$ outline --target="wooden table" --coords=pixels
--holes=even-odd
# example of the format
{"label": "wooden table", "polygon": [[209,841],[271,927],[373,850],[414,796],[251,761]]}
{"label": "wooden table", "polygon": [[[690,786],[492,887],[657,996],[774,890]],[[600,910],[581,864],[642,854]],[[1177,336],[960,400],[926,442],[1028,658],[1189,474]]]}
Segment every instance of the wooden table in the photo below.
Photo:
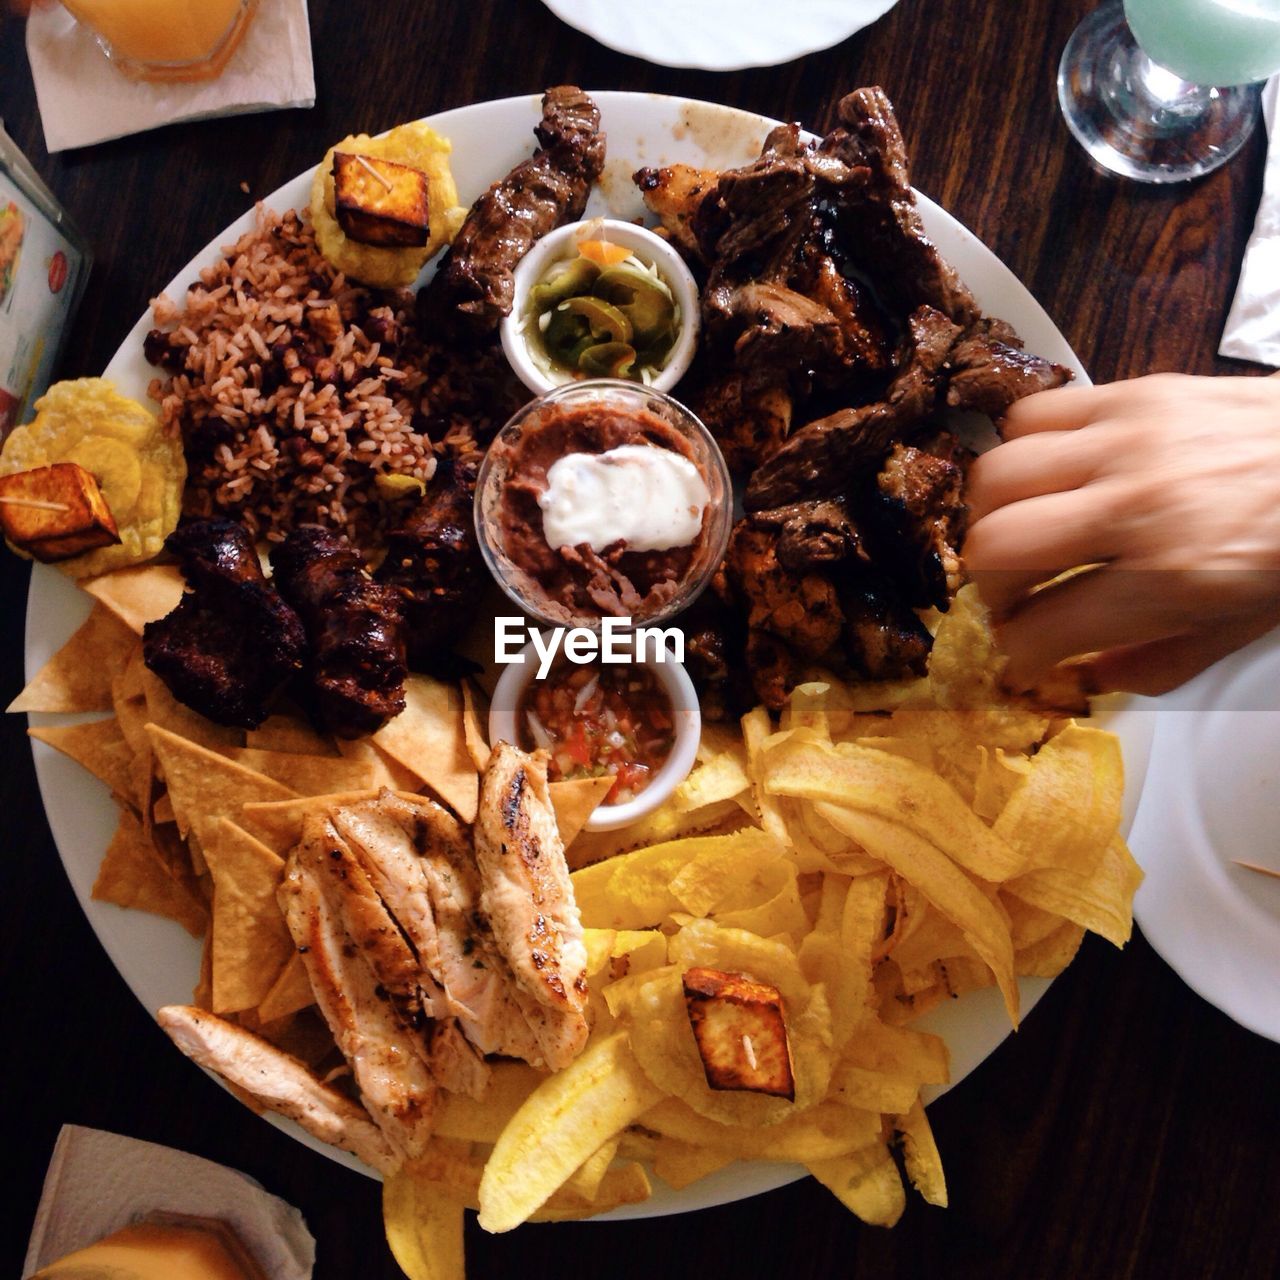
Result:
{"label": "wooden table", "polygon": [[[531,92],[557,82],[698,96],[824,127],[842,93],[862,83],[882,83],[900,109],[918,185],[971,228],[1030,286],[1098,381],[1153,371],[1251,372],[1214,356],[1258,194],[1264,153],[1261,130],[1235,163],[1195,185],[1162,191],[1095,173],[1059,118],[1053,87],[1057,59],[1087,0],[903,0],[883,21],[831,50],[779,68],[724,74],[667,70],[609,51],[565,26],[534,0],[382,0],[377,5],[311,0],[319,106],[313,109],[178,126],[51,158],[45,153],[19,21],[0,17],[0,117],[92,241],[98,262],[61,371],[65,377],[98,373],[155,290],[247,204],[302,169],[338,137],[488,98]],[[467,1229],[473,1276],[557,1277],[597,1268],[611,1276],[916,1277],[1251,1280],[1280,1274],[1280,1048],[1241,1029],[1193,995],[1138,936],[1122,955],[1092,938],[1018,1034],[931,1112],[947,1170],[953,1207],[941,1212],[914,1200],[894,1232],[863,1228],[811,1180],[738,1205],[650,1224],[542,1226],[495,1239]],[[252,1116],[174,1052],[110,965],[73,899],[46,826],[20,719],[4,719],[2,958],[8,1130],[3,1274],[16,1276],[49,1152],[64,1121],[102,1127],[186,1149],[244,1170],[303,1211],[319,1242],[318,1280],[398,1276],[382,1240],[377,1185],[313,1154]],[[4,702],[21,686],[26,566],[2,556]]]}

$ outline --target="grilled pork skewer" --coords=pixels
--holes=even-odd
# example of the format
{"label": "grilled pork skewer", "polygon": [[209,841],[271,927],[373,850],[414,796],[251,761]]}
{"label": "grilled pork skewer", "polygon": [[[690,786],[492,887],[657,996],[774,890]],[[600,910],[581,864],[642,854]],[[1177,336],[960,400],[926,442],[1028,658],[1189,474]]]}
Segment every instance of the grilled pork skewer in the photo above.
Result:
{"label": "grilled pork skewer", "polygon": [[393,1173],[401,1160],[365,1109],[314,1076],[304,1064],[248,1030],[196,1007],[175,1005],[159,1009],[158,1022],[184,1055],[247,1094],[267,1109],[294,1120],[319,1140],[347,1151],[384,1174]]}

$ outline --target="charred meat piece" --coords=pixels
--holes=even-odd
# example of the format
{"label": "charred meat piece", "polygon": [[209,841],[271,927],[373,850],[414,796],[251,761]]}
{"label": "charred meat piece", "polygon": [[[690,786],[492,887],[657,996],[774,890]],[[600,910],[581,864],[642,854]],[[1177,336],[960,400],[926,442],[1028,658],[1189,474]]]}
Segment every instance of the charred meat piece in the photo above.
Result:
{"label": "charred meat piece", "polygon": [[752,519],[757,526],[776,531],[776,557],[783,567],[794,572],[803,572],[817,566],[838,563],[851,558],[859,552],[860,536],[843,499],[825,499],[793,503],[784,507],[756,513]]}
{"label": "charred meat piece", "polygon": [[748,633],[746,645],[746,661],[755,697],[775,714],[783,709],[792,690],[802,680],[803,670],[794,653],[778,637],[759,629],[751,629]]}
{"label": "charred meat piece", "polygon": [[898,585],[908,603],[916,608],[933,607],[945,611],[962,582],[962,564],[958,548],[964,536],[967,511],[963,499],[964,467],[968,457],[955,438],[944,432],[918,446],[902,444],[893,447],[875,481],[875,486],[863,509],[866,542],[872,561]]}
{"label": "charred meat piece", "polygon": [[534,130],[542,148],[487,191],[473,206],[432,282],[420,295],[419,306],[427,316],[441,320],[448,329],[473,338],[492,333],[511,310],[514,296],[513,270],[536,241],[552,229],[582,217],[590,188],[603,170],[605,147],[598,109],[589,96],[572,85],[548,89],[543,98],[541,124]]}
{"label": "charred meat piece", "polygon": [[403,684],[407,673],[403,603],[399,591],[369,578],[358,557],[337,535],[316,526],[298,526],[271,553],[274,579],[282,594],[296,609],[306,630],[309,653],[308,679],[317,717],[338,736],[355,737],[373,733],[404,708]]}
{"label": "charred meat piece", "polygon": [[751,629],[765,631],[783,641],[801,657],[818,660],[838,643],[845,622],[834,584],[823,573],[785,571],[779,562],[776,531],[761,525],[751,516],[736,525],[726,557],[726,572],[735,591],[749,603],[748,624]]}
{"label": "charred meat piece", "polygon": [[748,510],[758,511],[845,490],[857,471],[875,463],[895,441],[919,428],[935,408],[947,358],[961,331],[933,307],[921,307],[909,318],[909,338],[899,359],[899,370],[883,400],[857,408],[842,410],[808,424],[792,434],[781,448],[751,476],[745,499]]}
{"label": "charred meat piece", "polygon": [[450,650],[461,626],[471,618],[477,593],[483,589],[486,577],[476,537],[472,510],[477,470],[476,462],[449,457],[441,461],[425,497],[400,526],[388,533],[386,556],[375,575],[377,581],[400,590],[404,598],[409,663],[416,669],[437,675],[457,675],[458,661]]}
{"label": "charred meat piece", "polygon": [[307,643],[300,618],[265,578],[252,539],[242,525],[230,520],[212,519],[190,522],[169,535],[165,547],[178,558],[188,589],[176,609],[164,618],[147,624],[143,634],[144,661],[179,700],[217,723],[252,728],[265,721],[274,695],[301,669]]}
{"label": "charred meat piece", "polygon": [[633,180],[640,191],[646,207],[658,216],[661,226],[667,233],[672,243],[687,257],[696,261],[702,256],[692,224],[702,199],[717,186],[720,175],[718,171],[681,164],[675,164],[661,168],[644,167],[633,175]]}
{"label": "charred meat piece", "polygon": [[823,364],[842,346],[839,322],[834,312],[781,283],[755,281],[722,291],[720,322],[733,331],[732,354],[736,368],[802,369]]}
{"label": "charred meat piece", "polygon": [[898,679],[925,673],[933,638],[915,612],[901,600],[888,583],[872,575],[864,575],[847,584],[840,593],[841,605],[845,616],[844,651],[850,667],[859,675],[871,680]]}
{"label": "charred meat piece", "polygon": [[710,586],[687,611],[680,615],[679,624],[685,635],[685,665],[696,687],[704,720],[717,723],[735,721],[748,711],[754,703],[745,666],[745,639],[741,609],[735,600],[722,566],[713,578]]}
{"label": "charred meat piece", "polygon": [[837,321],[838,340],[833,353],[836,361],[845,372],[883,373],[890,368],[893,355],[892,344],[887,335],[885,318],[865,287],[841,271],[836,259],[815,241],[806,245],[802,251],[798,272],[792,279],[793,287],[829,311]]}
{"label": "charred meat piece", "polygon": [[839,205],[838,220],[841,238],[856,251],[882,297],[900,314],[926,304],[965,326],[980,314],[972,295],[924,231],[911,186],[905,144],[890,101],[882,89],[871,86],[854,91],[841,100],[838,109],[839,126],[821,142],[819,150],[859,172],[860,181],[846,185]]}
{"label": "charred meat piece", "polygon": [[1025,351],[1020,337],[1006,322],[985,318],[971,326],[954,346],[948,360],[949,378],[946,401],[950,408],[975,410],[997,419],[1016,401],[1034,393],[1063,385],[1074,377],[1070,369]]}

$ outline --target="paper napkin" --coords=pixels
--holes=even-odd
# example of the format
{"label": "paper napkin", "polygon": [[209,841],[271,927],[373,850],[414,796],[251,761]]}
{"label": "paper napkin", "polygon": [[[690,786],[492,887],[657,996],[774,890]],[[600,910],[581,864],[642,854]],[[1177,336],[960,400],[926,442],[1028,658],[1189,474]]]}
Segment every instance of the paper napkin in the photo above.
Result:
{"label": "paper napkin", "polygon": [[234,1228],[244,1246],[272,1280],[311,1280],[316,1245],[300,1213],[245,1175],[204,1159],[159,1145],[81,1126],[64,1125],[54,1148],[22,1273],[25,1278],[69,1253],[85,1247],[149,1213],[158,1211],[222,1220]]}
{"label": "paper napkin", "polygon": [[1266,85],[1263,94],[1263,110],[1269,145],[1263,187],[1253,231],[1247,246],[1235,297],[1227,320],[1219,350],[1220,355],[1248,360],[1280,368],[1280,145],[1276,138],[1278,84],[1280,77],[1273,77]]}
{"label": "paper napkin", "polygon": [[260,0],[252,21],[220,76],[208,81],[181,83],[137,82],[127,78],[111,65],[91,35],[60,4],[35,6],[27,22],[27,45],[48,152],[53,153],[143,131],[175,122],[285,108],[315,106],[315,86],[306,0]]}

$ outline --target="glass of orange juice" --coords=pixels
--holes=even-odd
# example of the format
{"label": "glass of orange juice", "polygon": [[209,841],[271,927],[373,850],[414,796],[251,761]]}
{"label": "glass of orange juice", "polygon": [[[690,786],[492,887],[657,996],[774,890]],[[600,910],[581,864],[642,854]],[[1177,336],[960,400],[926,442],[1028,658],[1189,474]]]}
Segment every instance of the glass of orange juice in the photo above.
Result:
{"label": "glass of orange juice", "polygon": [[259,0],[62,0],[74,17],[94,32],[104,52],[123,73],[139,80],[198,80],[218,76],[238,44]]}

